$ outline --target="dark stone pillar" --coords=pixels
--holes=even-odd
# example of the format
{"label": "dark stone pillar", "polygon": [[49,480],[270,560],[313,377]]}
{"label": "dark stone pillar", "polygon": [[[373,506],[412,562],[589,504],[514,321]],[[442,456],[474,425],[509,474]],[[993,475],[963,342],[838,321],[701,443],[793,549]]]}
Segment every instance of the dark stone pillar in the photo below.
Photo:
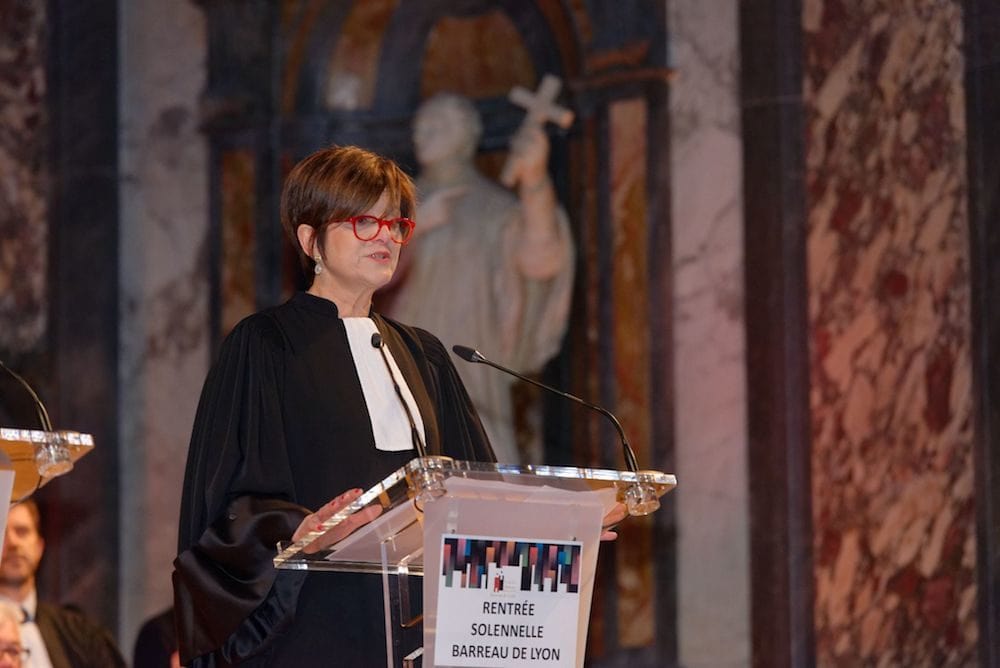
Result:
{"label": "dark stone pillar", "polygon": [[1000,6],[990,0],[967,0],[963,3],[965,40],[970,254],[973,339],[973,372],[976,402],[975,467],[976,471],[978,606],[981,666],[1000,667],[1000,317],[995,306],[1000,300],[1000,265],[995,261],[1000,255],[1000,165],[995,158],[1000,152],[1000,33]]}
{"label": "dark stone pillar", "polygon": [[118,520],[117,356],[118,352],[118,49],[118,14],[116,2],[82,3],[72,0],[49,0],[48,104],[50,117],[50,287],[50,341],[53,395],[50,409],[55,427],[93,433],[97,446],[65,477],[56,479],[40,492],[47,543],[41,583],[46,598],[77,603],[113,629],[117,619],[117,592]]}
{"label": "dark stone pillar", "polygon": [[801,4],[799,0],[752,0],[740,4],[742,118],[744,146],[745,257],[748,400],[748,449],[751,528],[751,625],[753,665],[771,667],[812,665],[815,661],[814,638],[809,426],[807,305],[805,262],[806,212],[805,199]]}

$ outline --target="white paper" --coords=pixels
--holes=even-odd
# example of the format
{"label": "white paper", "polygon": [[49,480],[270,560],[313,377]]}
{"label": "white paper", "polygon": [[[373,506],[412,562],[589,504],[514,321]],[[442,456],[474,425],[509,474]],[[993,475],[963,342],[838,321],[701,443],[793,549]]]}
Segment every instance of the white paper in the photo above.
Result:
{"label": "white paper", "polygon": [[[10,469],[0,469],[0,498],[7,499],[7,506],[9,507],[13,488],[14,476],[14,471]],[[0,554],[2,554],[4,538],[6,534],[7,512],[3,512],[0,522]]]}
{"label": "white paper", "polygon": [[[435,658],[439,665],[476,667],[483,666],[498,667],[543,666],[555,668],[572,668],[577,665],[578,611],[581,604],[581,582],[582,542],[545,541],[454,535],[442,536],[442,547],[451,557],[439,579]],[[467,546],[474,557],[455,556],[454,551]],[[504,560],[495,548],[497,544],[505,545]],[[462,564],[462,569],[452,569],[450,564]]]}

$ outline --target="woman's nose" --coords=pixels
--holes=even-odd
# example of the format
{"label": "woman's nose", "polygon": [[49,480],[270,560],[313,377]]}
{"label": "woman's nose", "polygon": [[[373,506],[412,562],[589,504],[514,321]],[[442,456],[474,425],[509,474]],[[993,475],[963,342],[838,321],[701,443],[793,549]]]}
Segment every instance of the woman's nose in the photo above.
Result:
{"label": "woman's nose", "polygon": [[385,222],[380,222],[378,232],[376,238],[383,241],[383,242],[388,243],[391,241],[391,236],[389,230],[389,225]]}

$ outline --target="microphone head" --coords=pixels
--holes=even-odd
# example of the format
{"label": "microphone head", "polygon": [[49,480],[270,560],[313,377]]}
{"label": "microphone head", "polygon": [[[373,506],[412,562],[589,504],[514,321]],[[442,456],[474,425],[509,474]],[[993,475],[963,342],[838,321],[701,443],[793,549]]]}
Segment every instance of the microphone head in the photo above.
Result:
{"label": "microphone head", "polygon": [[455,345],[452,348],[453,352],[466,361],[474,363],[484,362],[486,359],[483,355],[476,350],[465,346]]}
{"label": "microphone head", "polygon": [[376,332],[371,335],[371,343],[372,347],[378,349],[382,347],[383,343],[382,337],[381,337],[380,333]]}

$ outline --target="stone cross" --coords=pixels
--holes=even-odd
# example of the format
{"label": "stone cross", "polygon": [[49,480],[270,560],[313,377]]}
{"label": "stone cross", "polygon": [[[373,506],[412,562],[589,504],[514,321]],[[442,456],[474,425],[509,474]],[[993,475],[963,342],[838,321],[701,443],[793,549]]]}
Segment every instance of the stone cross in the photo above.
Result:
{"label": "stone cross", "polygon": [[[527,114],[521,124],[521,128],[544,125],[544,123],[550,121],[565,129],[570,126],[574,118],[574,112],[558,105],[555,101],[561,88],[562,81],[557,76],[550,74],[545,74],[536,93],[519,86],[512,88],[508,96],[509,101],[527,110]],[[500,175],[501,182],[509,186],[513,177],[511,160],[509,156]]]}

